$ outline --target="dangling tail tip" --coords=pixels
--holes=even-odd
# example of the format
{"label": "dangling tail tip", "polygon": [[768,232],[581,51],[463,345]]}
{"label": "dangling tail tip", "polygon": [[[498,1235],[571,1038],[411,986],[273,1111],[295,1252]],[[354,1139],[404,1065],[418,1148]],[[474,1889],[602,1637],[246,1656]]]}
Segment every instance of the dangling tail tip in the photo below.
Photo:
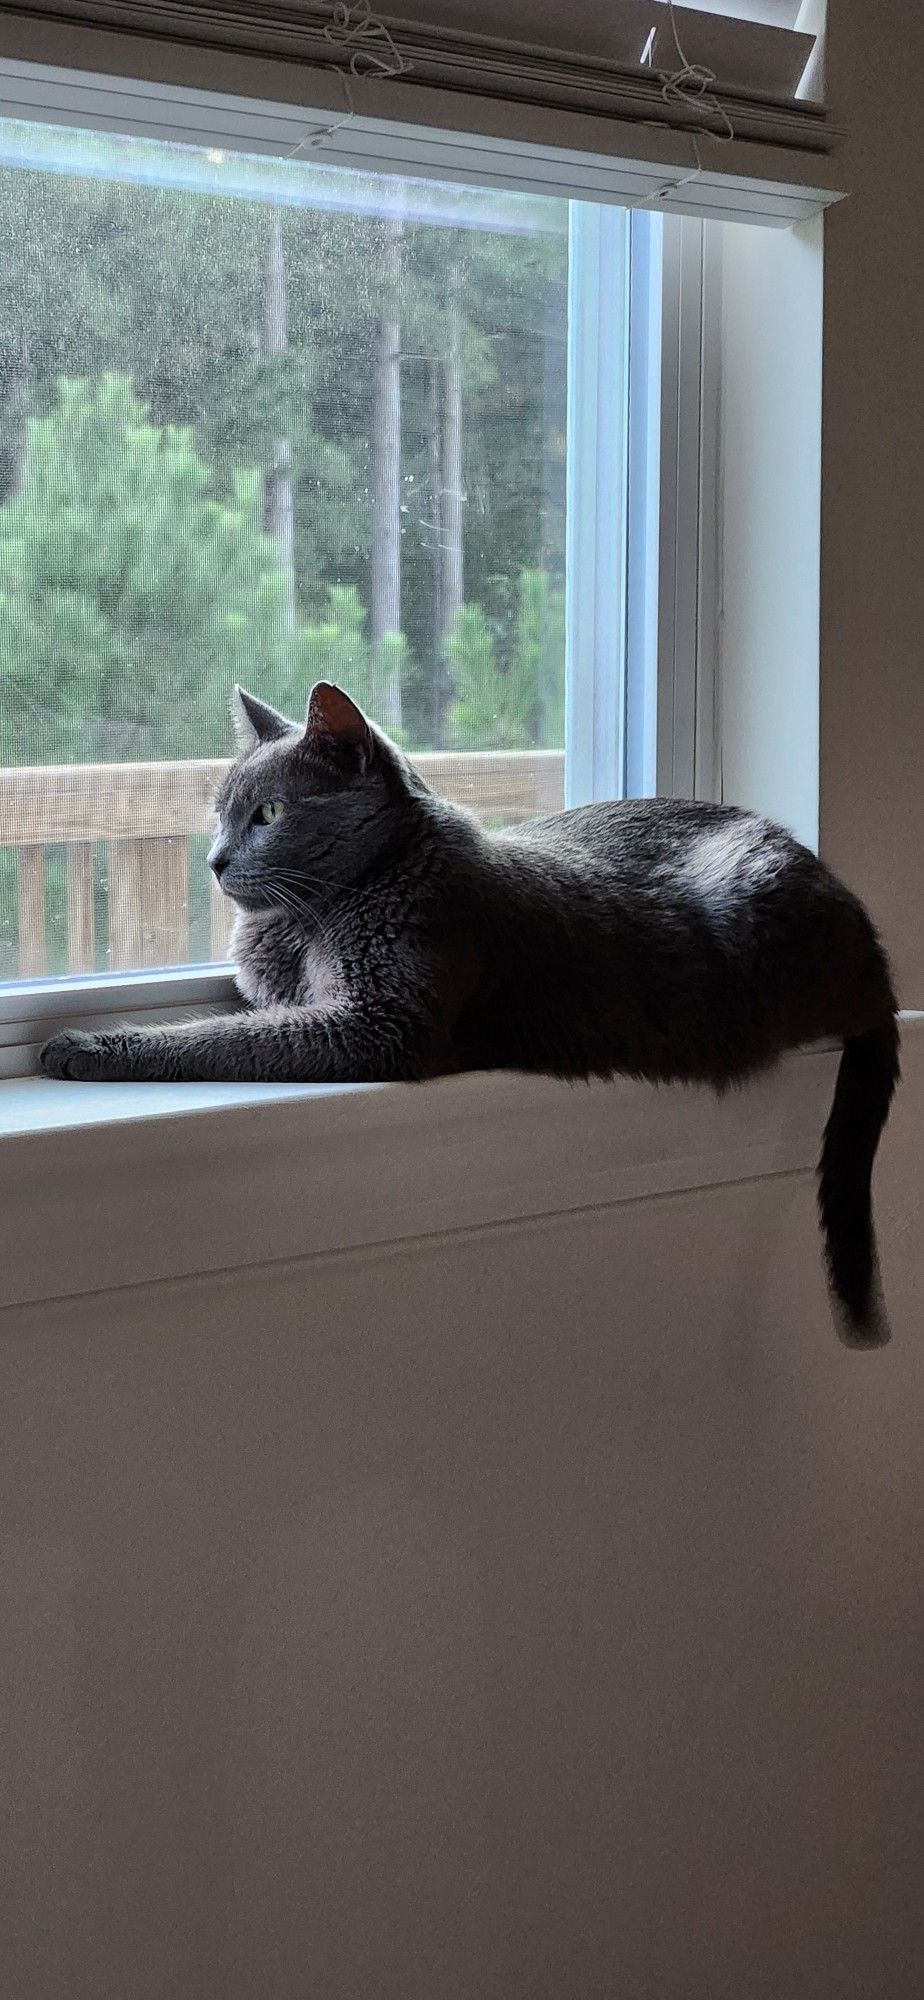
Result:
{"label": "dangling tail tip", "polygon": [[858,1314],[831,1288],[829,1294],[832,1314],[839,1339],[845,1347],[854,1351],[873,1351],[883,1348],[891,1341],[892,1333],[881,1284],[877,1274],[871,1287],[869,1298],[864,1308]]}

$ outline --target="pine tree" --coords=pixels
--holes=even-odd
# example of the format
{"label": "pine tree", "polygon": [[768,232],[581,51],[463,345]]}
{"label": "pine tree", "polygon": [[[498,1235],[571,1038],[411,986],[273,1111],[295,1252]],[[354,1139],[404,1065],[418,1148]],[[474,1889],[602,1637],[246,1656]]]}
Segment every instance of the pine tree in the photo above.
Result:
{"label": "pine tree", "polygon": [[0,757],[6,762],[104,761],[155,755],[198,755],[224,750],[226,695],[236,679],[292,694],[285,657],[285,581],[274,546],[261,530],[261,484],[257,474],[239,474],[230,500],[216,499],[209,469],[198,454],[188,428],[153,425],[125,377],[106,375],[100,383],[61,380],[55,409],[30,421],[22,482],[18,494],[0,507],[0,648],[5,684],[0,725]]}
{"label": "pine tree", "polygon": [[[269,644],[262,610],[250,679],[263,672],[289,688],[308,641],[323,653],[333,627],[340,658],[356,664],[379,715],[418,747],[441,742],[453,696],[448,641],[468,605],[480,608],[498,673],[516,673],[523,646],[521,574],[543,568],[557,589],[563,564],[566,237],[406,223],[402,234],[379,216],[311,206],[311,169],[304,173],[304,203],[276,208],[270,187],[254,200],[118,179],[121,159],[141,176],[159,147],[82,134],[87,173],[0,167],[0,496],[12,510],[34,486],[26,460],[43,436],[31,426],[61,412],[57,380],[82,378],[91,403],[106,370],[130,383],[145,425],[192,456],[201,478],[200,500],[245,523],[279,589],[279,546],[291,555],[290,638],[283,646],[276,621]],[[171,731],[158,740],[152,721],[96,722],[84,737],[69,713],[53,718],[53,690],[66,679],[51,661],[125,650],[117,618],[78,641],[74,627],[98,602],[88,536],[89,587],[69,593],[50,583],[41,598],[46,644],[18,630],[13,655],[9,601],[4,609],[7,680],[14,657],[37,661],[27,729],[22,688],[17,740],[72,741],[84,757],[145,741],[154,755],[178,742],[205,741],[199,704],[203,670],[191,640],[165,649],[189,677]],[[267,243],[271,227],[284,247],[284,337],[267,338]],[[374,448],[376,390],[386,379],[376,344],[386,312],[398,332],[389,363],[389,450]],[[282,507],[266,513],[277,547],[266,552],[254,493],[274,467],[282,472]],[[253,593],[228,582],[228,631],[253,628]],[[24,516],[0,508],[3,575],[10,578],[12,528],[21,536]],[[123,540],[114,490],[100,538]],[[12,596],[39,605],[38,585],[22,576]],[[224,674],[211,741],[223,741]],[[135,649],[136,672],[154,672],[154,652]],[[352,610],[334,612],[335,592],[353,592]],[[547,672],[562,690],[562,653]],[[24,127],[24,156],[34,153],[34,129]],[[60,493],[49,497],[49,518],[59,519]],[[134,517],[145,550],[143,508]],[[520,736],[539,725],[521,715]]]}
{"label": "pine tree", "polygon": [[488,745],[499,748],[561,747],[564,741],[564,683],[561,669],[564,651],[564,594],[541,570],[526,570],[519,578],[513,646],[508,659],[500,658],[497,635],[480,606],[472,603],[461,608],[446,646],[457,697],[451,718],[453,734],[458,742],[478,748]]}

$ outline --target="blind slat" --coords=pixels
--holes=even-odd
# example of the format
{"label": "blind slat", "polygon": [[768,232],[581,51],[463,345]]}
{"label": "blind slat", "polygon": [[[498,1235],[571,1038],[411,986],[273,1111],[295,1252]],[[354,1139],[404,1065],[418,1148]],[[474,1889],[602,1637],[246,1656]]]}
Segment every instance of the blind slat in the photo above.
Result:
{"label": "blind slat", "polygon": [[[636,69],[648,49],[648,70],[675,73],[679,65],[666,0],[582,0],[580,7],[563,8],[560,0],[514,0],[503,8],[503,33],[499,33],[498,10],[491,0],[407,0],[392,0],[386,16],[397,30],[414,28],[535,48],[550,57],[569,53]],[[814,35],[753,18],[744,19],[712,8],[677,4],[674,13],[680,40],[688,61],[712,69],[721,88],[756,90],[785,101],[794,98],[814,45]]]}
{"label": "blind slat", "polygon": [[[724,116],[690,94],[664,99],[661,76],[677,73],[679,62],[666,0],[585,0],[581,8],[563,10],[559,0],[515,0],[500,13],[495,0],[397,0],[404,11],[382,11],[408,68],[389,84],[401,115],[413,120],[415,99],[429,87],[544,107],[648,121],[683,131],[728,123],[740,138],[825,152],[832,139],[822,107],[795,96],[816,42],[812,34],[678,5],[674,13],[686,58],[713,73]],[[176,43],[298,60],[327,72],[345,67],[360,44],[344,46],[328,38],[333,8],[306,0],[124,0],[5,0],[5,17],[81,27],[89,45],[95,29],[123,29]],[[361,55],[357,97],[382,85],[382,72],[363,74]]]}

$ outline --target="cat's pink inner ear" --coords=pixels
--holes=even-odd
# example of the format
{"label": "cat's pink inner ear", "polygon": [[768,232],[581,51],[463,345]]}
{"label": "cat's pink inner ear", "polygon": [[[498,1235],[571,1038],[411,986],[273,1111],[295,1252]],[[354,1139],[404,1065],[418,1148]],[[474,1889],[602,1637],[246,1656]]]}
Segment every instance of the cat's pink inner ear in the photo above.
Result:
{"label": "cat's pink inner ear", "polygon": [[363,713],[346,693],[333,684],[320,682],[314,687],[309,698],[305,733],[308,740],[317,742],[320,746],[335,747],[360,751],[367,756],[371,753],[371,735]]}

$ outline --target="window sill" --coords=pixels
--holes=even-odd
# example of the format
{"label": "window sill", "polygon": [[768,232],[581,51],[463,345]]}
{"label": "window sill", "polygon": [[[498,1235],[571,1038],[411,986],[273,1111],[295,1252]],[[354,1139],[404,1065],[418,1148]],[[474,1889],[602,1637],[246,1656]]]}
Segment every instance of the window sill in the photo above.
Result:
{"label": "window sill", "polygon": [[[0,1305],[71,1295],[295,1259],[649,1198],[765,1176],[813,1174],[839,1057],[834,1048],[813,1048],[787,1056],[778,1070],[721,1100],[701,1089],[656,1089],[624,1079],[574,1089],[545,1078],[473,1075],[419,1086],[81,1086],[31,1079],[0,1085],[0,1131],[6,1246],[0,1282]],[[904,1020],[905,1043],[924,1041],[920,1016]]]}
{"label": "window sill", "polygon": [[36,1076],[0,1081],[0,1145],[7,1139],[33,1134],[81,1130],[102,1126],[121,1126],[163,1117],[174,1119],[233,1108],[245,1108],[333,1094],[362,1094],[388,1087],[374,1084],[331,1086],[307,1084],[299,1085],[191,1084],[69,1083]]}

